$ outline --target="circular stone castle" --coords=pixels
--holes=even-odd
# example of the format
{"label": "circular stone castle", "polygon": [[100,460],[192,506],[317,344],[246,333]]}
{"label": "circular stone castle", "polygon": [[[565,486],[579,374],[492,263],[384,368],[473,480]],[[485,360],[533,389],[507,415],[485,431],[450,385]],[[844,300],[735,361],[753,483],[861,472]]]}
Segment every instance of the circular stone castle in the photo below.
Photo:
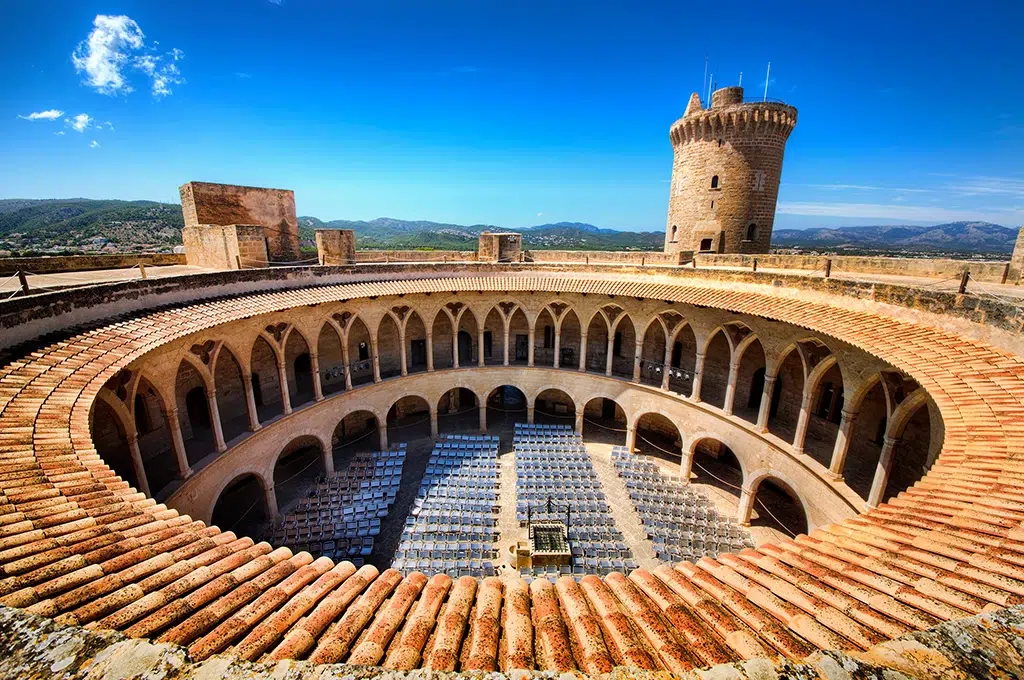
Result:
{"label": "circular stone castle", "polygon": [[[351,232],[318,232],[318,265],[274,266],[291,247],[294,207],[288,192],[192,183],[182,188],[189,260],[208,267],[195,273],[20,296],[0,304],[0,621],[6,675],[230,677],[317,677],[429,671],[639,676],[663,670],[682,678],[724,663],[723,677],[868,677],[896,671],[910,677],[1020,674],[1019,605],[1024,594],[1024,366],[1018,309],[1007,301],[871,279],[869,261],[844,260],[848,278],[806,276],[789,260],[774,262],[785,274],[722,267],[670,247],[668,254],[523,252],[517,235],[483,234],[477,253],[357,252]],[[792,118],[779,118],[777,160]],[[710,110],[739,104],[720,92]],[[778,170],[765,185],[774,201]]]}

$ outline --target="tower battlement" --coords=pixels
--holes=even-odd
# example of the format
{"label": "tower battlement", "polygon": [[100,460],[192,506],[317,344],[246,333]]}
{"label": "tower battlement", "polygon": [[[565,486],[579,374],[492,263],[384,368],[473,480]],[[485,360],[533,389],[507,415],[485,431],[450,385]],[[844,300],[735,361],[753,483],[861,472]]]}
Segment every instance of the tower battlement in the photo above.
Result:
{"label": "tower battlement", "polygon": [[692,94],[684,115],[671,126],[669,137],[675,151],[666,230],[665,250],[728,253],[761,253],[769,250],[785,144],[797,122],[796,108],[780,102],[744,102],[742,87],[726,87],[713,92],[710,107],[705,109],[697,93]]}

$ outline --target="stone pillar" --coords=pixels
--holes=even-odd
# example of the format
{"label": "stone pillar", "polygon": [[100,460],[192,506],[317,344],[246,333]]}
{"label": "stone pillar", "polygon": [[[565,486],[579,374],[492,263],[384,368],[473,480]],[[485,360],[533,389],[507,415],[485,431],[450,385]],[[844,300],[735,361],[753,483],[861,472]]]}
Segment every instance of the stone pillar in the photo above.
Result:
{"label": "stone pillar", "polygon": [[478,328],[478,344],[477,342],[478,358],[477,365],[481,367],[485,366],[484,343],[484,328],[482,322]]}
{"label": "stone pillar", "polygon": [[705,353],[696,353],[695,358],[696,359],[695,364],[694,375],[692,387],[691,398],[694,402],[701,402],[701,389],[705,359]]}
{"label": "stone pillar", "polygon": [[641,368],[643,344],[642,340],[637,340],[635,347],[633,371],[633,382],[640,382],[641,374]]}
{"label": "stone pillar", "polygon": [[732,415],[734,407],[736,384],[738,379],[739,361],[731,361],[729,369],[726,392],[724,401],[723,410],[726,415]]}
{"label": "stone pillar", "polygon": [[431,437],[436,440],[439,436],[439,432],[438,415],[435,409],[431,407],[430,412],[430,421]]}
{"label": "stone pillar", "polygon": [[505,319],[503,330],[504,335],[503,350],[503,366],[510,366],[510,348],[509,344],[510,340],[510,323]]}
{"label": "stone pillar", "polygon": [[584,418],[582,410],[576,414],[575,419],[575,432],[582,434],[583,432]]}
{"label": "stone pillar", "polygon": [[587,343],[588,337],[586,332],[581,332],[581,348],[579,362],[579,372],[586,372],[587,350]]}
{"label": "stone pillar", "polygon": [[335,471],[333,455],[333,451],[329,448],[324,452],[324,464],[325,474],[333,474]]}
{"label": "stone pillar", "polygon": [[802,454],[804,451],[805,440],[809,425],[811,401],[811,392],[806,388],[802,399],[794,436],[792,444],[792,450],[794,454]]}
{"label": "stone pillar", "polygon": [[267,488],[267,507],[268,514],[272,522],[276,522],[279,518],[280,515],[277,501],[275,488],[272,485]]}
{"label": "stone pillar", "polygon": [[138,437],[133,433],[128,437],[128,442],[133,470],[137,480],[138,486],[138,490],[147,496],[152,496],[151,491],[148,483],[148,479],[145,471],[141,454],[138,444]]}
{"label": "stone pillar", "polygon": [[216,396],[215,387],[207,390],[207,395],[208,407],[215,443],[215,448],[218,453],[223,453],[226,449]]}
{"label": "stone pillar", "polygon": [[292,411],[289,388],[287,378],[286,370],[283,359],[278,364],[278,370],[281,395],[284,415],[289,415]]}
{"label": "stone pillar", "polygon": [[531,323],[528,328],[528,366],[533,367],[535,363],[535,323]]}
{"label": "stone pillar", "polygon": [[479,422],[479,428],[482,434],[487,432],[487,409],[485,404],[481,404],[478,406]]}
{"label": "stone pillar", "polygon": [[687,451],[684,447],[682,454],[680,464],[680,476],[684,484],[689,484],[692,471],[693,460],[695,453],[692,451]]}
{"label": "stone pillar", "polygon": [[777,379],[777,375],[770,375],[766,374],[760,404],[757,420],[757,427],[760,432],[768,432],[768,422],[770,411],[771,401],[773,394],[773,390]]}
{"label": "stone pillar", "polygon": [[252,373],[243,373],[242,377],[245,392],[247,413],[249,421],[249,431],[254,432],[262,428],[259,421],[257,408],[255,402],[252,379]]}
{"label": "stone pillar", "polygon": [[324,398],[319,367],[318,352],[310,352],[311,367],[311,371],[313,379],[314,397],[316,401],[322,401]]}
{"label": "stone pillar", "polygon": [[553,352],[554,350],[553,367],[556,368],[560,368],[560,325],[556,325],[554,333],[554,345]]}
{"label": "stone pillar", "polygon": [[376,347],[372,347],[373,352],[372,359],[373,379],[374,383],[378,383],[382,381],[380,370],[380,363],[378,351]]}
{"label": "stone pillar", "polygon": [[662,380],[661,389],[667,391],[669,390],[670,381],[671,359],[671,351],[672,347],[671,342],[667,341],[664,355]]}
{"label": "stone pillar", "polygon": [[837,480],[843,478],[843,471],[845,464],[845,459],[848,452],[852,430],[854,424],[857,416],[857,412],[851,412],[843,409],[841,416],[841,420],[837,436],[829,469],[830,475]]}
{"label": "stone pillar", "polygon": [[388,449],[388,437],[386,421],[384,422],[378,422],[379,447],[382,452]]}
{"label": "stone pillar", "polygon": [[527,406],[527,424],[534,424],[535,420],[535,406]]}
{"label": "stone pillar", "polygon": [[401,366],[400,371],[400,375],[404,377],[408,375],[408,373],[406,339],[406,331],[404,327],[399,327],[400,353],[400,360]]}
{"label": "stone pillar", "polygon": [[172,449],[177,463],[179,475],[181,479],[186,479],[192,475],[192,471],[189,466],[184,445],[177,408],[173,407],[164,413],[165,418],[171,433]]}
{"label": "stone pillar", "polygon": [[868,497],[867,502],[868,507],[874,508],[882,501],[892,466],[895,449],[898,439],[890,436],[885,436],[882,449]]}
{"label": "stone pillar", "polygon": [[634,425],[627,426],[626,441],[625,445],[627,449],[630,453],[634,452],[636,445],[636,426]]}
{"label": "stone pillar", "polygon": [[432,341],[432,332],[426,332],[426,352],[427,372],[434,372],[433,348]]}
{"label": "stone pillar", "polygon": [[344,364],[343,370],[345,383],[345,391],[353,389],[351,372],[350,357],[347,342],[347,336],[342,347],[343,362]]}
{"label": "stone pillar", "polygon": [[453,368],[460,368],[459,359],[458,334],[457,321],[453,326],[453,343],[452,347],[453,357]]}
{"label": "stone pillar", "polygon": [[752,512],[755,495],[750,489],[745,486],[742,489],[737,512],[737,523],[743,526],[749,526]]}
{"label": "stone pillar", "polygon": [[606,359],[606,365],[605,372],[606,376],[612,376],[614,353],[614,332],[610,330],[607,344]]}

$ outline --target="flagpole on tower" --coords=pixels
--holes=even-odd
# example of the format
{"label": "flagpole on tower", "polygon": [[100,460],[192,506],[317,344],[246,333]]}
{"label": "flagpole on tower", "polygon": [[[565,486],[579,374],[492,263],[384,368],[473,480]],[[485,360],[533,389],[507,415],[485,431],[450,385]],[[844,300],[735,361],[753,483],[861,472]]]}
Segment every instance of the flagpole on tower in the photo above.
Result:
{"label": "flagpole on tower", "polygon": [[764,94],[764,98],[765,103],[767,99],[768,88],[770,76],[770,67],[771,65],[769,60],[768,65],[766,76]]}

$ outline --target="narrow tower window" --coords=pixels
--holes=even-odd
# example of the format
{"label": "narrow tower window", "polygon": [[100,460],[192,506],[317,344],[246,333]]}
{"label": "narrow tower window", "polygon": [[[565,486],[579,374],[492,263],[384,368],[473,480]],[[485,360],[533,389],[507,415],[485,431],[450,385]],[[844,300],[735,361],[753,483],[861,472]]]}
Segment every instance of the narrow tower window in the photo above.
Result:
{"label": "narrow tower window", "polygon": [[710,251],[712,248],[712,238],[705,238],[700,241],[700,251]]}
{"label": "narrow tower window", "polygon": [[719,177],[720,176],[716,175],[712,177],[711,182],[711,189],[718,189],[719,187]]}
{"label": "narrow tower window", "polygon": [[671,242],[677,242],[677,229],[678,229],[676,225],[672,225],[671,236]]}
{"label": "narrow tower window", "polygon": [[758,235],[758,231],[757,226],[754,222],[748,225],[746,232],[746,240],[751,241],[757,240]]}

